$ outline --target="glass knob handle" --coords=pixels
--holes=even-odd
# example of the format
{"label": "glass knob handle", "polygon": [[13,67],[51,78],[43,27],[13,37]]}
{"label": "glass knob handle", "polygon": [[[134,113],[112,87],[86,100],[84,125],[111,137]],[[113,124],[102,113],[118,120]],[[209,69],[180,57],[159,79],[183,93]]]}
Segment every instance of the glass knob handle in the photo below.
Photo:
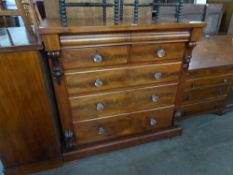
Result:
{"label": "glass knob handle", "polygon": [[161,58],[165,56],[166,55],[166,51],[163,49],[159,49],[156,54],[157,54],[157,57]]}
{"label": "glass knob handle", "polygon": [[150,125],[153,126],[157,124],[157,120],[153,118],[150,118]]}
{"label": "glass knob handle", "polygon": [[155,95],[153,95],[151,96],[152,102],[156,103],[157,102],[158,102],[159,97]]}
{"label": "glass knob handle", "polygon": [[104,110],[104,104],[102,103],[97,103],[96,107],[97,111],[101,111]]}
{"label": "glass knob handle", "polygon": [[98,134],[100,135],[104,135],[105,133],[105,129],[102,127],[101,126],[98,130]]}
{"label": "glass knob handle", "polygon": [[99,87],[103,86],[103,81],[99,79],[98,78],[95,82],[95,87]]}
{"label": "glass knob handle", "polygon": [[226,78],[224,78],[224,83],[227,84],[228,83],[228,79]]}
{"label": "glass knob handle", "polygon": [[103,59],[103,57],[102,56],[97,54],[97,55],[94,56],[93,61],[95,63],[101,63]]}
{"label": "glass knob handle", "polygon": [[157,80],[161,79],[162,74],[159,72],[158,72],[154,74],[154,78]]}

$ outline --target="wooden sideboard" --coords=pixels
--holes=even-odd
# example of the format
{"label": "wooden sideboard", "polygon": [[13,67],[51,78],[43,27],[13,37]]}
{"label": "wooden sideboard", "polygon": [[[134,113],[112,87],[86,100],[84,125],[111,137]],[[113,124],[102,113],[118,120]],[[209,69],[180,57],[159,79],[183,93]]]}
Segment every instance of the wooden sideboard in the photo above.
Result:
{"label": "wooden sideboard", "polygon": [[1,78],[0,89],[0,159],[4,166],[4,170],[5,174],[11,174],[24,175],[29,173],[62,165],[60,153],[60,145],[53,115],[43,72],[40,51],[42,48],[40,44],[30,42],[28,35],[24,27],[15,27],[13,28],[1,28],[0,41],[0,76]]}
{"label": "wooden sideboard", "polygon": [[224,112],[226,108],[227,103],[232,86],[233,70],[233,40],[232,36],[228,35],[223,36],[211,36],[203,37],[196,47],[193,52],[193,57],[191,61],[185,84],[185,89],[183,92],[182,117],[187,117],[191,115],[202,113],[216,113],[220,114]]}
{"label": "wooden sideboard", "polygon": [[71,24],[67,27],[60,26],[60,21],[56,20],[48,20],[41,23],[40,30],[50,64],[51,75],[53,76],[53,83],[60,115],[64,144],[63,155],[65,161],[73,160],[79,158],[103,152],[139,144],[158,139],[176,136],[181,134],[181,128],[174,125],[173,119],[176,112],[180,110],[181,100],[179,96],[182,90],[184,79],[191,57],[192,50],[201,36],[204,23],[188,23],[162,24],[145,21],[146,23],[135,25],[125,22],[119,25],[115,25],[110,21],[105,24],[86,20]]}

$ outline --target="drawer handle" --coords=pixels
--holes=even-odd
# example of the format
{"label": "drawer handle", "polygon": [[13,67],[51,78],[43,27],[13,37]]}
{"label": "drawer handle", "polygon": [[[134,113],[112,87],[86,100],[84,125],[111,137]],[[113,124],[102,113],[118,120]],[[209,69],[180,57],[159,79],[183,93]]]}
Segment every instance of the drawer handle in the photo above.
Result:
{"label": "drawer handle", "polygon": [[159,49],[156,54],[157,54],[158,57],[161,58],[165,56],[166,55],[166,51],[163,49]]}
{"label": "drawer handle", "polygon": [[104,106],[105,107],[103,103],[97,103],[96,107],[97,111],[101,111],[104,110]]}
{"label": "drawer handle", "polygon": [[95,82],[95,87],[98,87],[96,88],[103,86],[103,81],[99,79],[98,78]]}
{"label": "drawer handle", "polygon": [[153,126],[157,124],[157,120],[153,118],[150,118],[150,125]]}
{"label": "drawer handle", "polygon": [[156,103],[157,102],[158,102],[159,97],[155,95],[153,95],[151,96],[152,102]]}
{"label": "drawer handle", "polygon": [[95,63],[101,63],[103,59],[103,57],[102,56],[97,54],[97,55],[94,56],[93,61]]}
{"label": "drawer handle", "polygon": [[101,126],[98,130],[98,134],[100,135],[104,135],[105,133],[105,129],[102,127]]}
{"label": "drawer handle", "polygon": [[154,75],[154,77],[156,80],[160,80],[162,75],[160,72],[156,72]]}
{"label": "drawer handle", "polygon": [[224,78],[224,83],[227,84],[228,83],[228,79],[226,78]]}

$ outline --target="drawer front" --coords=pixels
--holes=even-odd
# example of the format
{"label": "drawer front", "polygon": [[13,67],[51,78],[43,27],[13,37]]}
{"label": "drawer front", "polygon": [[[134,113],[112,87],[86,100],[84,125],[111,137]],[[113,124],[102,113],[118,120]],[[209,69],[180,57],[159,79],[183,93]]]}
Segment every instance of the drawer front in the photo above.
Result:
{"label": "drawer front", "polygon": [[71,72],[66,74],[66,81],[68,90],[68,94],[71,96],[77,95],[83,93],[88,93],[117,88],[135,86],[140,85],[144,85],[156,83],[174,82],[178,82],[178,78],[181,68],[181,61],[176,63],[168,64],[158,64],[142,66],[136,66],[108,69],[102,69],[98,71],[75,72]]}
{"label": "drawer front", "polygon": [[72,115],[74,121],[81,121],[105,116],[112,115],[120,114],[126,112],[131,112],[141,110],[154,108],[158,107],[171,105],[174,104],[177,87],[177,84],[170,84],[172,85],[161,86],[157,86],[127,90],[108,93],[98,94],[85,96],[81,96],[73,98],[70,98],[70,100]]}
{"label": "drawer front", "polygon": [[116,46],[114,47],[108,47],[90,48],[70,49],[66,49],[62,50],[61,62],[64,69],[72,69],[76,68],[89,67],[104,66],[109,65],[124,64],[128,62],[128,47],[126,46]]}
{"label": "drawer front", "polygon": [[98,141],[105,140],[122,136],[139,133],[145,131],[167,128],[172,126],[172,119],[174,108],[170,106],[170,108],[161,109],[157,110],[152,110],[145,112],[134,113],[123,115],[107,118],[89,121],[87,122],[78,122],[74,125],[76,140],[79,145]]}
{"label": "drawer front", "polygon": [[185,43],[171,43],[167,44],[143,44],[133,45],[132,48],[130,61],[133,62],[155,62],[174,59],[179,59],[181,60],[183,58],[185,50]]}
{"label": "drawer front", "polygon": [[190,79],[186,80],[185,87],[186,85],[186,89],[191,89],[200,88],[208,86],[223,85],[227,85],[231,83],[231,76],[227,75],[222,75],[224,76],[213,77],[209,77],[198,79]]}
{"label": "drawer front", "polygon": [[206,99],[210,98],[214,98],[223,96],[227,94],[229,86],[225,85],[221,85],[223,86],[218,86],[203,88],[195,89],[187,91],[184,93],[183,100],[184,103],[189,103],[194,101]]}
{"label": "drawer front", "polygon": [[212,111],[216,111],[216,110],[224,108],[225,102],[225,98],[223,97],[224,98],[219,98],[213,101],[206,101],[198,103],[194,103],[190,104],[182,105],[182,110],[181,108],[182,114],[183,116],[195,114],[206,112]]}

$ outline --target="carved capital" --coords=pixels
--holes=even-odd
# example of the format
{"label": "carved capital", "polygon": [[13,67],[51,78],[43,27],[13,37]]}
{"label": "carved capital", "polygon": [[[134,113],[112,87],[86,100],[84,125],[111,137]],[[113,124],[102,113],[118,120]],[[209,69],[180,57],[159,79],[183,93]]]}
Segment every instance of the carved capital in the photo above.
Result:
{"label": "carved capital", "polygon": [[48,53],[47,51],[47,55],[51,60],[52,66],[51,70],[52,74],[56,81],[59,86],[61,83],[61,78],[63,74],[63,70],[60,64],[59,58],[58,58],[60,55],[60,51],[49,51]]}
{"label": "carved capital", "polygon": [[184,58],[183,63],[183,68],[187,70],[188,70],[189,64],[191,61],[192,56],[192,52],[193,48],[198,44],[196,42],[190,41],[188,44]]}
{"label": "carved capital", "polygon": [[192,48],[196,47],[197,43],[192,41],[191,40],[188,44],[189,48],[194,49]]}
{"label": "carved capital", "polygon": [[75,147],[76,146],[75,139],[73,131],[69,130],[65,130],[64,133],[65,142],[65,146],[67,149],[71,149]]}
{"label": "carved capital", "polygon": [[48,51],[47,54],[48,57],[51,58],[58,58],[60,55],[60,51]]}

